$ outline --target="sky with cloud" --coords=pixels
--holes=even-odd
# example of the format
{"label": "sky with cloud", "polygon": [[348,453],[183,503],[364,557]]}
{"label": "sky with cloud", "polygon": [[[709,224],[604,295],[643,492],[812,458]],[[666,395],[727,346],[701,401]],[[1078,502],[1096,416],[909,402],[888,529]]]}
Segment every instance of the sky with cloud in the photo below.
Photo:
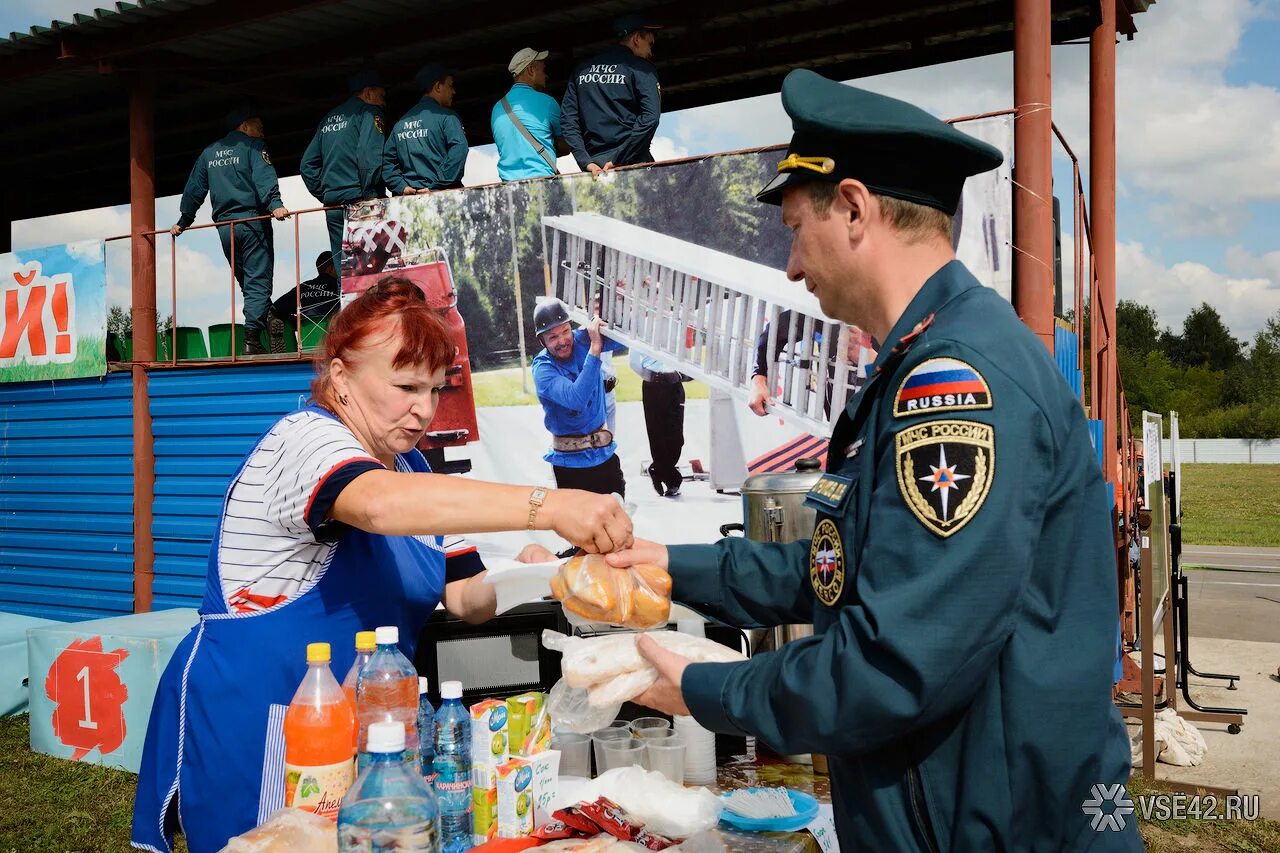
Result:
{"label": "sky with cloud", "polygon": [[[1280,0],[1162,0],[1137,18],[1137,37],[1117,44],[1118,294],[1154,307],[1164,325],[1178,327],[1188,310],[1205,301],[1216,307],[1237,337],[1248,340],[1280,307],[1280,54]],[[1012,106],[1012,55],[1008,53],[859,80],[856,84],[914,102],[942,117],[1004,109]],[[789,123],[776,94],[665,114],[652,151],[661,159],[785,142]],[[177,241],[183,284],[179,308],[203,318],[228,313],[228,271],[214,235],[193,231]],[[1087,189],[1088,127],[1088,46],[1066,45],[1053,48],[1053,117],[1083,161]],[[14,249],[127,233],[127,206],[14,222]],[[82,0],[18,0],[0,6],[0,32],[19,30],[89,8]],[[107,245],[111,303],[127,305],[129,251],[124,241]],[[294,278],[293,227],[289,224],[277,228],[277,294]],[[464,182],[475,185],[496,180],[496,155],[491,145],[471,151]],[[310,260],[327,245],[321,220],[313,216],[300,224],[304,278],[311,273]],[[316,204],[295,176],[280,181],[286,206],[302,208]],[[1069,204],[1070,164],[1059,150],[1055,166],[1055,191]],[[177,197],[157,202],[158,223],[176,220]],[[169,252],[160,251],[158,276],[162,284],[169,282]],[[1064,261],[1070,261],[1070,234],[1064,234]],[[166,311],[167,287],[161,287],[160,310]],[[571,158],[561,158],[562,172],[574,168]],[[207,202],[196,221],[209,221]],[[661,41],[656,60],[661,74]]]}

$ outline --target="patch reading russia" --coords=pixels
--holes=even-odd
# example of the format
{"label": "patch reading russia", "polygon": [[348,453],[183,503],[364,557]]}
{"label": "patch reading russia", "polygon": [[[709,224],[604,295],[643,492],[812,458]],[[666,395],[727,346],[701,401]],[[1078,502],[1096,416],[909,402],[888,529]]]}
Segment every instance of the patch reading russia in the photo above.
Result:
{"label": "patch reading russia", "polygon": [[994,429],[990,425],[969,421],[946,420],[929,422],[904,429],[895,436],[897,479],[903,499],[914,516],[935,535],[944,538],[954,535],[974,518],[985,500],[995,473],[994,446]]}
{"label": "patch reading russia", "polygon": [[988,409],[992,407],[990,390],[985,380],[978,371],[966,362],[951,358],[933,358],[925,361],[913,368],[901,384],[895,396],[893,411],[895,418],[937,412]]}

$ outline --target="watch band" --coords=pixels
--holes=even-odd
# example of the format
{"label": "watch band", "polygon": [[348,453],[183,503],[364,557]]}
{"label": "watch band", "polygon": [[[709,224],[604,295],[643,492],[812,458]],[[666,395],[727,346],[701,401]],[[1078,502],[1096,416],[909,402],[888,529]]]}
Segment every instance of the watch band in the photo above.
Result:
{"label": "watch band", "polygon": [[543,504],[548,493],[547,489],[539,487],[532,490],[529,500],[530,509],[528,518],[527,529],[534,530],[536,515],[538,510]]}

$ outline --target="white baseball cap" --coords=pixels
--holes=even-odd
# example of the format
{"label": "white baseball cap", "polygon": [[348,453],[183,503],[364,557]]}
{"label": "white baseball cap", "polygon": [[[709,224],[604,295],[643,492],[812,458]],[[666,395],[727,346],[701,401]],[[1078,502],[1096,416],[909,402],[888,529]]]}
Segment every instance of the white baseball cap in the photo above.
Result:
{"label": "white baseball cap", "polygon": [[509,72],[514,76],[521,74],[532,62],[546,59],[549,55],[549,51],[537,51],[531,48],[523,48],[514,55],[508,65]]}

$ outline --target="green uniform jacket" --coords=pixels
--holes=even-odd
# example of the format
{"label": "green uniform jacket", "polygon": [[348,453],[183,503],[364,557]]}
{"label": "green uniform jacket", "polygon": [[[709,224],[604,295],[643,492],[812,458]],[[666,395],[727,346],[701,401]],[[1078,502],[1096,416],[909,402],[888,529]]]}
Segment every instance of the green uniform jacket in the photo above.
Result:
{"label": "green uniform jacket", "polygon": [[181,198],[179,225],[184,228],[189,227],[206,195],[211,197],[213,220],[217,221],[263,215],[283,206],[280,195],[277,175],[264,141],[235,130],[203,150],[196,160]]}
{"label": "green uniform jacket", "polygon": [[751,628],[812,621],[817,634],[741,664],[690,664],[681,682],[685,700],[698,721],[714,731],[753,734],[784,753],[820,752],[830,757],[837,828],[841,841],[859,849],[940,851],[1141,850],[1133,816],[1122,830],[1093,829],[1081,806],[1097,784],[1125,784],[1131,765],[1125,727],[1111,700],[1117,621],[1116,559],[1104,485],[1081,408],[1043,346],[1003,299],[954,260],[929,278],[893,329],[876,362],[877,372],[838,420],[829,450],[828,473],[807,498],[820,511],[813,539],[780,545],[728,538],[713,546],[675,546],[669,551],[675,598],[730,624]]}
{"label": "green uniform jacket", "polygon": [[302,157],[300,172],[308,191],[326,205],[342,203],[377,197],[383,194],[382,163],[385,127],[382,109],[353,96],[326,114]]}
{"label": "green uniform jacket", "polygon": [[383,158],[383,179],[393,194],[401,195],[406,187],[437,189],[460,186],[468,152],[468,145],[462,124],[456,112],[440,105],[432,98],[424,97],[393,126],[385,142]]}

